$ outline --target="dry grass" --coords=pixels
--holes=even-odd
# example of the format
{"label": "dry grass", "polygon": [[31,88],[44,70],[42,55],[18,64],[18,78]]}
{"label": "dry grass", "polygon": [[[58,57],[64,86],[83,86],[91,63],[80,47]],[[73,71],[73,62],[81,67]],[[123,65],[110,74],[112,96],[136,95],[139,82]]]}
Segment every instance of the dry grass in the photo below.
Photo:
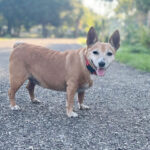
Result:
{"label": "dry grass", "polygon": [[77,44],[78,42],[78,40],[76,39],[42,39],[44,38],[40,39],[27,39],[29,38],[24,39],[20,38],[22,39],[16,38],[12,38],[14,39],[0,39],[0,50],[11,50],[15,42],[19,41],[27,43],[34,44],[42,46],[45,46],[53,44]]}

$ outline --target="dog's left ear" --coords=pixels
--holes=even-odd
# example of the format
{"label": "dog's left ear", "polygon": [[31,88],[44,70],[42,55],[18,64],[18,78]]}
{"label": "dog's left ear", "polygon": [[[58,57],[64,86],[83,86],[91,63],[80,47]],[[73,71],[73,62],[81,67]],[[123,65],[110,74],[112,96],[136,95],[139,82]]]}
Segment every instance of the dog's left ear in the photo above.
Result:
{"label": "dog's left ear", "polygon": [[88,32],[87,37],[87,41],[86,42],[88,47],[94,44],[98,41],[98,37],[94,28],[95,27],[91,27]]}
{"label": "dog's left ear", "polygon": [[109,42],[114,48],[116,51],[120,46],[120,35],[118,30],[116,30],[111,36],[109,40]]}

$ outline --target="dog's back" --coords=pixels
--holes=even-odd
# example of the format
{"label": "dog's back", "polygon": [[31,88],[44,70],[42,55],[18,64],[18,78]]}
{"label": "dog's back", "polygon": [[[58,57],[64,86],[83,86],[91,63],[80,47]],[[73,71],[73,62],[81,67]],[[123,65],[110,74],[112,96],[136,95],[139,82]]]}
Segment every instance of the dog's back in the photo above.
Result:
{"label": "dog's back", "polygon": [[[33,78],[37,80],[40,84],[42,86],[46,88],[50,88],[58,90],[64,90],[65,78],[65,73],[66,73],[65,69],[65,65],[67,52],[60,52],[52,50],[39,46],[24,43],[20,43],[16,45],[15,45],[10,57],[10,64],[9,68],[10,74],[10,80],[19,80],[20,84],[29,78]],[[57,88],[59,87],[60,89]]]}

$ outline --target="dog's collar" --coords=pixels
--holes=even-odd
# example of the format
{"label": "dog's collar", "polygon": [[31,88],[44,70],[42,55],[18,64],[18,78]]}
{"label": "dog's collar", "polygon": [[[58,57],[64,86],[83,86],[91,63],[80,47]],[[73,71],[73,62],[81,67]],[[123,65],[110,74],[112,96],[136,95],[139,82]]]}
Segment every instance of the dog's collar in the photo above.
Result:
{"label": "dog's collar", "polygon": [[88,70],[91,74],[97,75],[96,71],[90,64],[87,58],[85,56],[86,66]]}

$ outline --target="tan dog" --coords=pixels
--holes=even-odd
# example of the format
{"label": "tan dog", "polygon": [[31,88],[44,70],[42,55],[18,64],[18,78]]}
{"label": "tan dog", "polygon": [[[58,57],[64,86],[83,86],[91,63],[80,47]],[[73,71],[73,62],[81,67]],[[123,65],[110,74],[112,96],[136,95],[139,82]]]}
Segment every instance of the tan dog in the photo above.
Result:
{"label": "tan dog", "polygon": [[24,82],[28,79],[29,81],[27,86],[30,96],[32,102],[39,102],[34,95],[34,91],[35,85],[39,85],[45,88],[61,91],[67,91],[67,100],[66,104],[68,117],[78,117],[77,113],[73,112],[74,98],[77,91],[78,95],[79,109],[87,109],[90,107],[83,105],[84,91],[88,88],[92,86],[93,82],[91,78],[91,74],[94,74],[98,76],[103,76],[105,71],[114,59],[115,53],[118,48],[119,48],[120,44],[120,36],[118,31],[115,31],[110,38],[108,43],[103,43],[99,42],[94,28],[92,26],[88,32],[87,41],[87,48],[82,48],[77,50],[67,51],[61,52],[52,50],[39,46],[23,43],[19,43],[14,45],[14,49],[10,57],[9,71],[10,73],[10,83],[9,96],[11,108],[13,110],[18,110],[19,106],[16,105],[15,98],[15,94]]}

